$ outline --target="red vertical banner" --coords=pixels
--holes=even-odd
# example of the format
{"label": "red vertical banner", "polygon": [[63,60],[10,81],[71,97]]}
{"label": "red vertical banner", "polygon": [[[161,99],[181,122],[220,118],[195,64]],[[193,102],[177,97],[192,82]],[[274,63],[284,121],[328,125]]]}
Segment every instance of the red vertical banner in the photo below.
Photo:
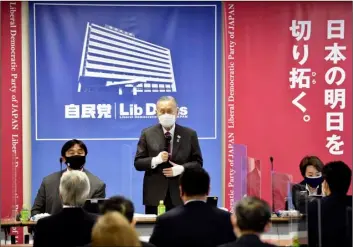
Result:
{"label": "red vertical banner", "polygon": [[232,185],[236,184],[234,180],[232,158],[233,152],[231,143],[246,144],[248,156],[261,160],[261,196],[271,202],[271,178],[269,156],[274,158],[274,171],[293,175],[293,183],[299,182],[303,179],[299,171],[299,162],[306,155],[317,155],[324,163],[334,160],[342,160],[351,166],[352,162],[351,150],[352,146],[352,47],[352,2],[224,2],[225,91],[226,123],[225,155],[226,161],[224,185],[225,189],[225,203],[227,208],[232,207]]}
{"label": "red vertical banner", "polygon": [[[1,122],[1,211],[1,218],[12,218],[21,211],[23,200],[23,173],[22,162],[23,158],[22,141],[22,38],[21,15],[21,2],[1,2]],[[23,240],[23,232],[21,228],[11,228],[11,234],[16,236],[17,242],[21,243]]]}
{"label": "red vertical banner", "polygon": [[224,49],[225,53],[224,55],[225,61],[224,65],[225,69],[225,140],[224,148],[225,146],[225,177],[224,182],[225,195],[224,200],[226,208],[231,211],[233,210],[235,178],[234,177],[235,173],[234,164],[234,150],[233,146],[235,143],[235,73],[235,34],[235,2],[223,2],[224,32]]}

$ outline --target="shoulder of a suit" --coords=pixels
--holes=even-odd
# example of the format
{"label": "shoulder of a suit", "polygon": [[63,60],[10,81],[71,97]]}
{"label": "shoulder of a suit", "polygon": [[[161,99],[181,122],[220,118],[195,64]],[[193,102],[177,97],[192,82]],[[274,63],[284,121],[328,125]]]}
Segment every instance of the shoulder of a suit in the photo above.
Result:
{"label": "shoulder of a suit", "polygon": [[179,206],[168,212],[167,213],[162,215],[163,216],[165,215],[167,218],[167,216],[172,217],[179,217],[180,215],[181,214],[186,211],[191,210],[197,211],[201,209],[205,209],[216,214],[226,215],[230,215],[230,213],[224,210],[220,209],[216,207],[211,206],[205,203],[200,204],[195,206],[189,207],[187,205]]}
{"label": "shoulder of a suit", "polygon": [[63,171],[58,171],[53,173],[52,173],[48,175],[43,178],[43,182],[47,181],[47,182],[51,181],[55,179],[55,180],[59,178],[59,180]]}
{"label": "shoulder of a suit", "polygon": [[[43,182],[46,183],[50,182],[54,180],[60,180],[62,173],[66,171],[64,170],[62,171],[58,171],[48,175],[47,176],[43,178]],[[86,169],[84,169],[84,171],[87,175],[91,182],[101,183],[103,184],[105,183],[96,176],[90,172]]]}
{"label": "shoulder of a suit", "polygon": [[[176,129],[178,129],[178,131],[194,132],[196,132],[196,131],[188,127],[183,126],[178,124],[176,124]],[[161,129],[161,125],[160,124],[156,124],[156,125],[151,126],[144,129],[143,132],[145,133],[151,131],[153,131],[157,129]]]}
{"label": "shoulder of a suit", "polygon": [[86,169],[84,169],[84,171],[87,175],[92,183],[93,182],[94,182],[98,184],[104,184],[104,182],[98,177],[90,172]]}

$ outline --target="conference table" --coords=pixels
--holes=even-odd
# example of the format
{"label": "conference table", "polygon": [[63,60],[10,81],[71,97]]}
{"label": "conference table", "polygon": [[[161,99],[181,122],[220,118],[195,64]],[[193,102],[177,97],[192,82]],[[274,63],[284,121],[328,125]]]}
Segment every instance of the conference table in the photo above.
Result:
{"label": "conference table", "polygon": [[[302,243],[306,241],[306,231],[299,231],[299,226],[301,219],[300,217],[271,217],[272,226],[269,232],[265,233],[261,236],[264,241],[272,243],[279,246],[291,246],[293,238],[293,233],[296,233],[301,240]],[[155,217],[141,215],[134,217],[136,221],[136,229],[140,236],[141,240],[147,241],[152,233],[156,219]],[[30,221],[26,222],[22,222],[11,219],[1,219],[1,228],[5,234],[5,239],[6,241],[11,231],[11,227],[28,227],[35,226],[37,222]],[[20,245],[23,246],[31,246],[30,244],[28,245]]]}

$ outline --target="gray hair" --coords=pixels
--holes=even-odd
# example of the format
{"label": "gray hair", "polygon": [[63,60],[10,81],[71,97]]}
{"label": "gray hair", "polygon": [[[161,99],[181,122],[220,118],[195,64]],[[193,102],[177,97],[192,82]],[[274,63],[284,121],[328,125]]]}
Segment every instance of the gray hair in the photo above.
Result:
{"label": "gray hair", "polygon": [[163,96],[159,98],[157,102],[157,106],[159,102],[164,101],[173,101],[175,103],[176,107],[178,107],[177,102],[175,98],[171,96]]}
{"label": "gray hair", "polygon": [[79,207],[83,206],[85,202],[88,197],[90,190],[90,183],[88,178],[85,172],[74,170],[64,172],[61,178],[60,183],[59,189],[63,204],[69,206]]}

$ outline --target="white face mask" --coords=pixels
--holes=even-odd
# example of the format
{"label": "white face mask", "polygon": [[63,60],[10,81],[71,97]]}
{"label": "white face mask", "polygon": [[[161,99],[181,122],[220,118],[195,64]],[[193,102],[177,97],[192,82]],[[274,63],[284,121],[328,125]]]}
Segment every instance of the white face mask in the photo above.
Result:
{"label": "white face mask", "polygon": [[158,117],[159,119],[160,124],[165,128],[167,128],[171,127],[175,124],[176,120],[176,116],[171,114],[163,114]]}

